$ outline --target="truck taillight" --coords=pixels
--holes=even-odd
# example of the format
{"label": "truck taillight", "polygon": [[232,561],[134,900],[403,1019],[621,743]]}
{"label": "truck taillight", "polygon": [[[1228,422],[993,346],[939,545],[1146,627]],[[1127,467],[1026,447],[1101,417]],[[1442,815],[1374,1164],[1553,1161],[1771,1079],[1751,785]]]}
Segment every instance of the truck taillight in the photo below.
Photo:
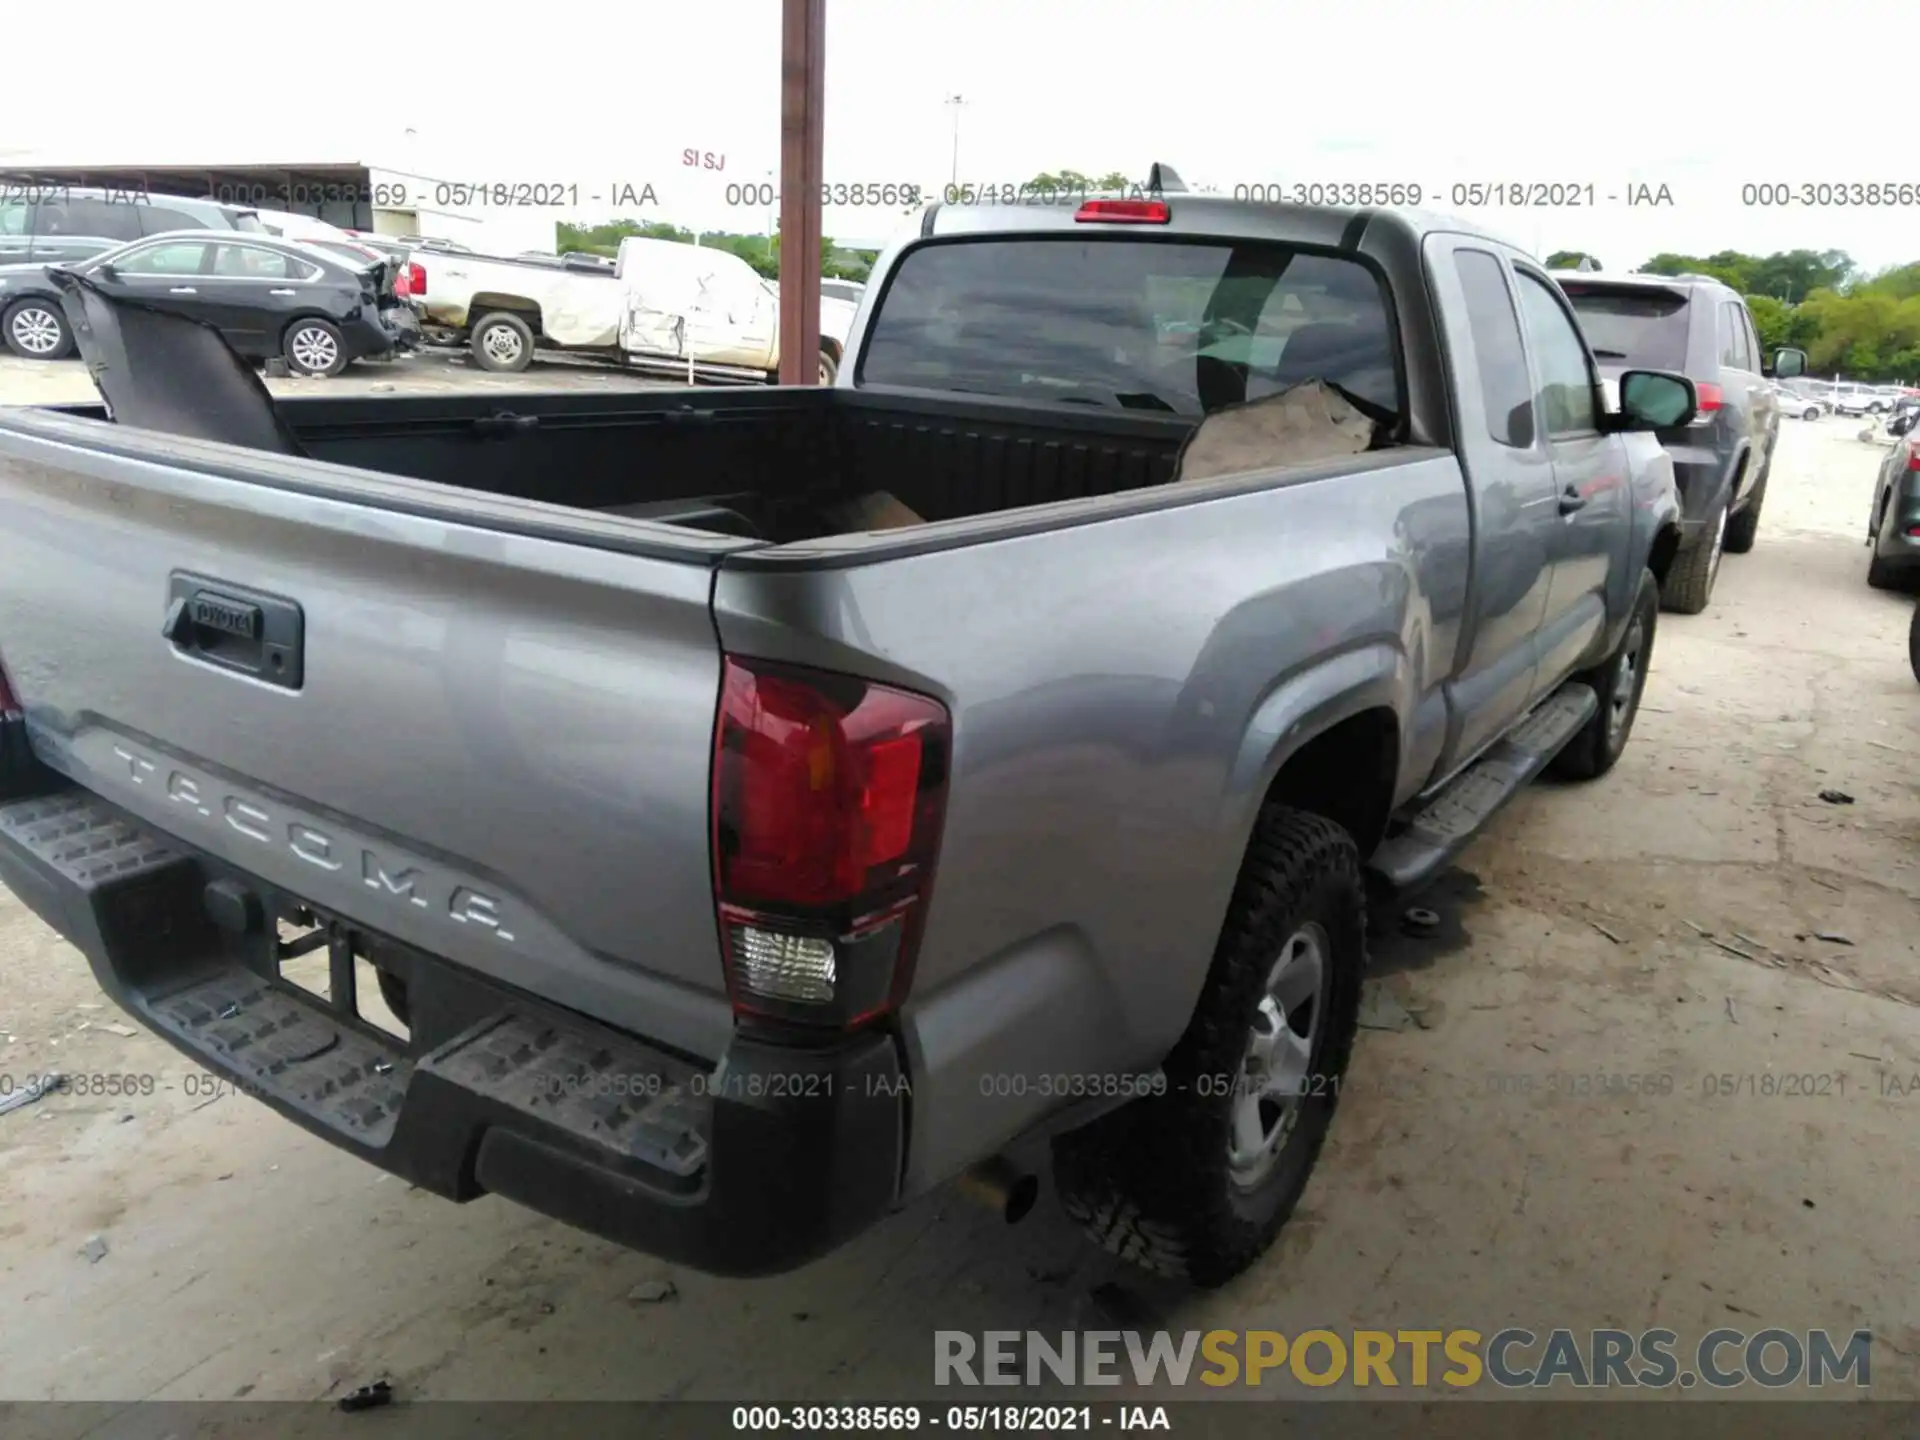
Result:
{"label": "truck taillight", "polygon": [[1920,472],[1920,439],[1908,441],[1906,469],[1911,472]]}
{"label": "truck taillight", "polygon": [[844,1029],[883,1015],[904,999],[925,919],[944,814],[952,726],[945,706],[923,695],[810,668],[728,657],[724,666],[715,735],[711,813],[715,899],[735,1013]]}
{"label": "truck taillight", "polygon": [[427,283],[425,268],[417,263],[409,262],[401,267],[396,276],[394,289],[397,297],[406,298],[426,295]]}

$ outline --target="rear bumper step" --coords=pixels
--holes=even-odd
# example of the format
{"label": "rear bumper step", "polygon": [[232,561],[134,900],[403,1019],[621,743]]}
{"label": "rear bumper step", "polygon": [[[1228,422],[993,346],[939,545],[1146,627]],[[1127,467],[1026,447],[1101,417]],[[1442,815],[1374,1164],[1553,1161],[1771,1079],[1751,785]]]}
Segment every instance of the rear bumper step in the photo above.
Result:
{"label": "rear bumper step", "polygon": [[133,1016],[197,1062],[323,1138],[421,1187],[460,1202],[495,1192],[622,1244],[725,1275],[784,1271],[833,1247],[892,1207],[903,1157],[905,1089],[892,1039],[874,1034],[832,1049],[802,1050],[738,1039],[714,1071],[588,1019],[494,985],[444,961],[371,937],[405,969],[415,1034],[403,1041],[358,1018],[352,997],[318,996],[278,977],[271,921],[239,934],[214,925],[204,899],[210,881],[244,887],[258,882],[187,850],[87,791],[75,788],[0,805],[0,879],[85,954],[104,990]]}

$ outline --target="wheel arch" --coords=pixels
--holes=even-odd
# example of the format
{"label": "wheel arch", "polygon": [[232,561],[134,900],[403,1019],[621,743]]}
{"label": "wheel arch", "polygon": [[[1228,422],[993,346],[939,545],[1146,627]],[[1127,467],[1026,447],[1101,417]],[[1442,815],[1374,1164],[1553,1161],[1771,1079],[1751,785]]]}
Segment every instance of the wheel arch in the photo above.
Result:
{"label": "wheel arch", "polygon": [[1647,555],[1647,567],[1654,575],[1657,582],[1664,584],[1680,549],[1683,531],[1677,522],[1669,520],[1660,526],[1653,539]]}
{"label": "wheel arch", "polygon": [[542,312],[539,303],[530,297],[482,291],[470,297],[467,308],[470,326],[476,326],[495,312],[506,311],[515,314],[530,325],[537,339],[543,335]]}
{"label": "wheel arch", "polygon": [[1386,643],[1372,643],[1340,653],[1283,682],[1258,707],[1243,739],[1232,790],[1244,807],[1235,827],[1243,853],[1262,808],[1276,802],[1323,816],[1347,829],[1364,859],[1379,843],[1396,802],[1406,759],[1408,736],[1402,717],[1413,714],[1416,666],[1406,652]]}

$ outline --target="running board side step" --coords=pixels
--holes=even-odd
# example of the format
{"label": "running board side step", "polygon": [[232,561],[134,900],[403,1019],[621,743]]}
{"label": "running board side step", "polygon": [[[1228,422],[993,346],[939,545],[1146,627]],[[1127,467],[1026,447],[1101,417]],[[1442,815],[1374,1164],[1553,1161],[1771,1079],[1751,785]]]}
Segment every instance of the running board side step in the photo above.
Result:
{"label": "running board side step", "polygon": [[1512,796],[1537,777],[1598,710],[1598,698],[1591,686],[1573,682],[1562,687],[1474,762],[1411,812],[1401,812],[1406,825],[1382,844],[1367,863],[1372,876],[1398,892],[1417,888],[1442,871]]}

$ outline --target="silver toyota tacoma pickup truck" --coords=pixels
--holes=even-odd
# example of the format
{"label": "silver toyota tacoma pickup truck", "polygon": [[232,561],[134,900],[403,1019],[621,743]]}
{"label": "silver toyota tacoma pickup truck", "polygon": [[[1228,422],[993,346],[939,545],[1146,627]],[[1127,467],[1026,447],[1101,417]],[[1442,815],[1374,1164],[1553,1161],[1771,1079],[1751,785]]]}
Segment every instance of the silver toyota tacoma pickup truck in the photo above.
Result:
{"label": "silver toyota tacoma pickup truck", "polygon": [[[1572,310],[1536,262],[1488,233],[1438,215],[1243,205],[1166,188],[1148,198],[932,210],[876,267],[836,387],[269,399],[248,373],[211,380],[159,316],[68,287],[105,406],[0,411],[0,877],[83,953],[111,998],[185,1055],[337,1146],[454,1201],[495,1193],[635,1248],[721,1274],[770,1274],[815,1258],[931,1188],[965,1176],[1013,1215],[1029,1206],[1047,1152],[1066,1209],[1114,1252],[1202,1286],[1222,1283],[1265,1251],[1308,1183],[1355,1036],[1369,886],[1404,895],[1441,870],[1503,801],[1543,769],[1586,780],[1612,767],[1634,724],[1679,528],[1671,463],[1649,431],[1685,423],[1696,401],[1683,376],[1630,371],[1609,405]],[[325,986],[291,984],[282,968],[325,951]],[[370,1018],[375,986],[406,1036]]]}

